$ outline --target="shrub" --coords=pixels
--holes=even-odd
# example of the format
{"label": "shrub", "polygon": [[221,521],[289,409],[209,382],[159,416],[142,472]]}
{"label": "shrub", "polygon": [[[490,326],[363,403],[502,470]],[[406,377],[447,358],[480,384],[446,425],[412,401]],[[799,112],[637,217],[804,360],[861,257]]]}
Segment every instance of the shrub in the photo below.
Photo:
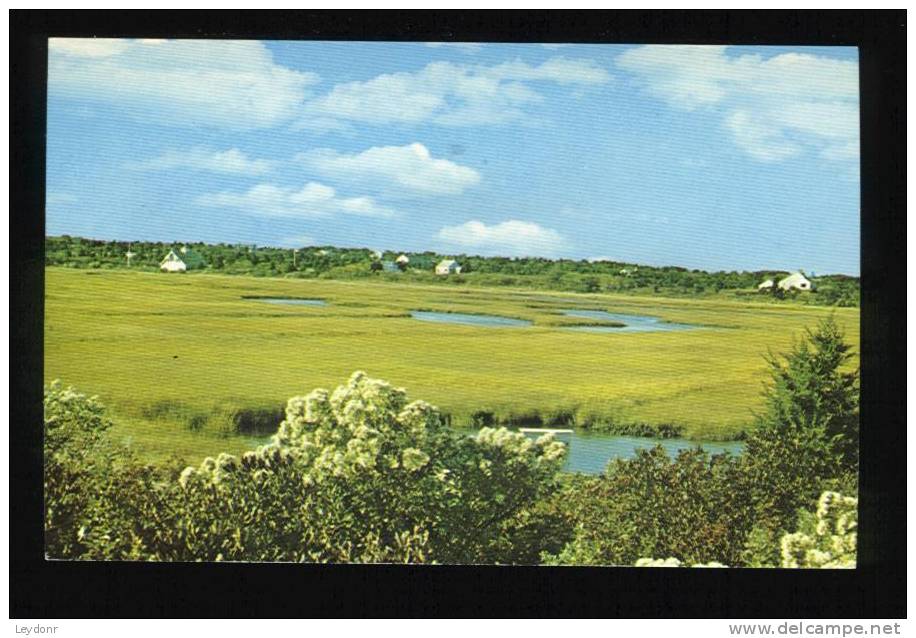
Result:
{"label": "shrub", "polygon": [[792,568],[803,567],[828,568],[856,568],[857,514],[858,499],[844,496],[836,492],[826,491],[819,498],[815,514],[805,512],[801,515],[798,531],[782,537],[781,544],[782,567]]}
{"label": "shrub", "polygon": [[448,431],[436,409],[422,401],[408,402],[405,391],[357,373],[331,394],[322,389],[288,401],[284,419],[271,444],[236,458],[225,453],[179,472],[140,466],[125,450],[114,447],[101,435],[109,424],[98,402],[54,386],[46,391],[46,476],[48,553],[54,557],[174,560],[265,560],[339,562],[431,562],[500,563],[535,562],[543,551],[560,547],[568,534],[564,518],[550,504],[566,448],[548,436],[535,441],[504,429],[485,428],[472,438]]}
{"label": "shrub", "polygon": [[816,330],[806,330],[806,338],[792,348],[791,352],[781,357],[768,357],[773,383],[766,395],[768,408],[763,418],[763,424],[785,430],[802,430],[815,432],[822,437],[828,450],[835,458],[836,466],[847,471],[856,471],[858,462],[858,432],[859,422],[858,399],[858,371],[843,371],[843,367],[853,356],[850,345],[844,341],[844,336],[831,316],[820,323]]}
{"label": "shrub", "polygon": [[217,409],[211,417],[217,424],[216,430],[222,434],[227,436],[240,434],[245,435],[265,435],[275,433],[284,416],[284,410],[282,406],[274,407],[240,407],[233,405],[228,405]]}
{"label": "shrub", "polygon": [[44,390],[44,445],[45,545],[47,555],[54,558],[120,559],[149,557],[155,537],[170,511],[154,487],[165,478],[161,472],[139,464],[126,449],[114,447],[105,436],[112,423],[105,415],[104,407],[96,400],[55,382]]}
{"label": "shrub", "polygon": [[758,531],[758,547],[768,547],[770,554],[752,559],[771,564],[778,563],[778,554],[771,541],[779,537],[795,522],[798,510],[816,499],[821,490],[855,485],[858,463],[858,372],[841,370],[852,355],[833,319],[827,319],[783,357],[768,357],[773,381],[766,391],[767,410],[758,420],[758,425],[748,436],[742,462],[754,502]]}
{"label": "shrub", "polygon": [[44,391],[44,478],[45,512],[44,521],[46,549],[50,556],[65,556],[78,554],[82,547],[77,531],[80,527],[82,513],[87,510],[95,492],[93,486],[110,460],[100,455],[105,433],[112,425],[104,413],[104,409],[94,397],[88,397],[69,388],[63,388],[59,381],[55,381]]}
{"label": "shrub", "polygon": [[482,410],[478,410],[471,414],[470,419],[470,423],[471,427],[477,428],[490,427],[496,424],[497,420],[496,416],[492,411]]}
{"label": "shrub", "polygon": [[667,556],[691,563],[714,561],[737,564],[752,520],[751,504],[743,484],[738,460],[728,455],[711,456],[699,449],[683,450],[672,461],[661,446],[641,451],[632,460],[618,460],[608,467],[607,475],[586,481],[577,494],[570,494],[576,528],[575,538],[557,556],[548,558],[554,564],[605,564],[628,565],[645,556]]}
{"label": "shrub", "polygon": [[[798,531],[783,535],[778,545],[771,542],[772,547],[761,550],[761,554],[780,553],[780,566],[784,568],[856,568],[857,512],[858,499],[825,490],[820,496],[815,514],[805,511],[800,512]],[[634,564],[638,567],[682,567],[687,566],[675,557],[664,559],[641,558]],[[704,564],[694,564],[693,567],[726,567],[717,561]],[[753,543],[763,543],[767,537],[757,535],[755,529]],[[752,562],[751,567],[770,566]]]}

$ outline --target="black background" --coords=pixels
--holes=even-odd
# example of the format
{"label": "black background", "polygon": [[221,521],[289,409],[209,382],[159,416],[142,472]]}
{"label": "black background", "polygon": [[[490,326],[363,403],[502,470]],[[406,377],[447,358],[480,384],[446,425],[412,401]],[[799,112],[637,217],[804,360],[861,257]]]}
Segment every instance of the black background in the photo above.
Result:
{"label": "black background", "polygon": [[[730,11],[598,12],[492,11],[214,12],[10,11],[11,122],[10,175],[11,318],[10,397],[10,616],[16,618],[97,617],[517,616],[850,618],[905,617],[906,566],[905,296],[905,11]],[[155,564],[54,562],[43,560],[41,432],[43,305],[44,176],[47,36],[95,36],[110,37],[233,37],[237,38],[746,44],[851,45],[860,46],[862,251],[861,358],[861,465],[859,567],[855,570],[800,570],[495,567],[266,565],[262,564]]]}

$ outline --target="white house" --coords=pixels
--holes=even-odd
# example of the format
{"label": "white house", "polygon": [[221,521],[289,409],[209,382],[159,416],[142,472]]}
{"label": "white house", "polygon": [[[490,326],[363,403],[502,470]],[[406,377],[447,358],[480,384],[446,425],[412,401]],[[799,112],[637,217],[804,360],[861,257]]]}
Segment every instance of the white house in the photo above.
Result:
{"label": "white house", "polygon": [[160,269],[165,272],[184,272],[189,269],[198,268],[204,265],[203,259],[193,251],[183,246],[177,252],[172,248],[160,263]]}
{"label": "white house", "polygon": [[453,259],[444,259],[435,268],[435,273],[439,275],[460,274],[461,268],[459,264]]}
{"label": "white house", "polygon": [[771,290],[775,285],[773,279],[768,279],[763,282],[757,286],[757,290]]}
{"label": "white house", "polygon": [[405,254],[401,254],[395,260],[397,264],[404,265],[408,264],[411,260]]}
{"label": "white house", "polygon": [[808,279],[800,272],[796,272],[783,279],[778,282],[778,287],[783,290],[788,290],[795,289],[805,291],[812,291],[812,282]]}
{"label": "white house", "polygon": [[183,272],[187,270],[186,264],[174,250],[171,250],[160,263],[160,270],[167,272]]}

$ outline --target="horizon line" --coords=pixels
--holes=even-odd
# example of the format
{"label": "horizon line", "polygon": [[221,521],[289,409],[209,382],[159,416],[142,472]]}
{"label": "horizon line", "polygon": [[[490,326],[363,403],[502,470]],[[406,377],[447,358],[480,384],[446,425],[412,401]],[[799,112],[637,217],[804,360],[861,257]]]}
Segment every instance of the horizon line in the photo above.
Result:
{"label": "horizon line", "polygon": [[694,268],[672,264],[660,265],[619,260],[586,258],[531,256],[485,255],[469,253],[444,253],[433,250],[380,249],[361,246],[341,246],[333,244],[316,244],[297,246],[282,246],[252,242],[209,242],[201,240],[168,240],[132,239],[128,240],[118,239],[104,239],[64,233],[57,235],[45,234],[45,238],[61,238],[65,236],[93,241],[120,243],[140,242],[145,243],[223,245],[230,246],[239,245],[280,250],[299,250],[305,248],[325,248],[329,247],[344,250],[364,250],[372,252],[412,253],[416,254],[431,253],[440,256],[452,255],[484,259],[537,260],[552,262],[574,262],[597,263],[603,262],[626,265],[643,266],[657,269],[674,268],[694,272],[703,272],[711,274],[736,272],[755,273],[790,273],[799,272],[814,277],[822,277],[839,276],[860,279],[860,274],[853,275],[841,272],[830,272],[814,275],[814,269],[798,268],[793,269],[777,268],[742,269],[733,270]]}

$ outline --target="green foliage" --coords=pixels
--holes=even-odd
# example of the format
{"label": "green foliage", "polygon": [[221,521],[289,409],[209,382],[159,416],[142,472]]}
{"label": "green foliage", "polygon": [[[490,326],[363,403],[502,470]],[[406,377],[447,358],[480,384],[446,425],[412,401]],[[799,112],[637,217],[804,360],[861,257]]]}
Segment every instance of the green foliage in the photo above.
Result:
{"label": "green foliage", "polygon": [[[757,527],[750,535],[749,544],[757,549],[757,554],[762,556],[779,555],[779,562],[750,561],[746,567],[769,567],[778,565],[784,568],[856,568],[857,543],[858,499],[830,491],[824,491],[818,500],[816,512],[800,511],[799,516],[798,531],[784,535],[777,544]],[[687,566],[675,557],[664,559],[641,558],[634,563],[638,567],[683,567]],[[717,561],[704,564],[696,563],[693,567],[726,567]]]}
{"label": "green foliage", "polygon": [[334,562],[427,562],[506,563],[535,562],[542,552],[560,547],[566,536],[565,520],[550,504],[566,448],[548,436],[535,441],[503,429],[485,429],[472,438],[447,430],[437,409],[422,401],[408,402],[405,391],[357,373],[331,394],[322,389],[288,401],[284,419],[272,443],[238,457],[223,454],[181,471],[140,466],[126,450],[113,447],[101,434],[110,426],[98,402],[54,385],[46,391],[46,479],[48,555],[63,558],[182,560],[264,560]]}
{"label": "green foliage", "polygon": [[164,518],[169,517],[169,509],[155,486],[164,479],[164,471],[140,465],[127,450],[114,448],[105,436],[112,424],[105,415],[103,406],[93,397],[85,396],[56,382],[45,388],[44,407],[44,445],[45,545],[47,555],[54,558],[135,559],[146,557],[150,544],[155,544]]}
{"label": "green foliage", "polygon": [[[813,501],[821,491],[832,484],[847,485],[854,484],[858,466],[858,372],[844,369],[852,354],[835,322],[831,318],[824,321],[783,357],[769,357],[773,382],[766,392],[767,410],[760,418],[758,427],[750,433],[742,460],[755,506],[760,545],[772,547],[771,540],[777,537],[794,522],[798,509]],[[776,557],[772,554],[757,559],[772,563]]]}
{"label": "green foliage", "polygon": [[819,497],[816,511],[813,515],[806,512],[800,516],[798,531],[781,537],[781,567],[792,568],[856,568],[856,553],[858,510],[858,499],[830,491],[826,491]]}
{"label": "green foliage", "polygon": [[[82,513],[88,510],[94,495],[93,485],[110,465],[111,460],[102,453],[105,432],[111,427],[111,422],[105,417],[103,407],[94,399],[78,393],[71,388],[64,388],[56,381],[44,390],[44,450],[45,534],[47,551],[51,555],[70,555],[81,552],[83,547],[77,535]],[[75,486],[86,486],[86,489],[74,489]]]}
{"label": "green foliage", "polygon": [[752,507],[745,490],[738,460],[728,455],[711,456],[699,449],[683,450],[673,460],[658,446],[650,450],[642,450],[632,460],[619,460],[610,465],[606,475],[588,480],[577,494],[571,494],[573,517],[576,521],[575,539],[549,561],[558,564],[605,564],[628,565],[645,556],[668,556],[692,563],[715,561],[733,564],[737,562],[752,520]]}
{"label": "green foliage", "polygon": [[821,321],[816,330],[806,329],[807,338],[794,346],[791,352],[783,357],[768,357],[773,384],[767,393],[767,411],[762,420],[764,425],[786,430],[802,430],[819,435],[825,442],[841,468],[848,471],[856,472],[858,461],[859,394],[858,371],[844,371],[844,367],[852,357],[851,346],[844,341],[844,336],[833,317]]}

